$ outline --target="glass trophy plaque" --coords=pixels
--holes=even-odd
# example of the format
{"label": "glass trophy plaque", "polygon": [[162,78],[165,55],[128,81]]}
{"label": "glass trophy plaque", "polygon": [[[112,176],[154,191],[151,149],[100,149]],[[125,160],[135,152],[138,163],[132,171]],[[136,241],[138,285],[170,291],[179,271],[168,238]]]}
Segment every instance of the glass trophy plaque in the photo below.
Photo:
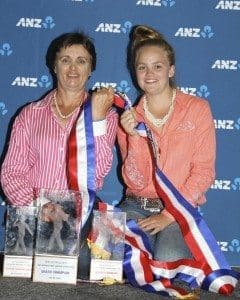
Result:
{"label": "glass trophy plaque", "polygon": [[3,272],[3,276],[8,277],[16,277],[31,278],[32,274],[32,266],[35,236],[37,208],[32,206],[25,206],[17,207],[8,205],[7,210],[7,218],[6,227],[5,248],[4,253]]}
{"label": "glass trophy plaque", "polygon": [[80,193],[75,191],[58,191],[42,190],[37,201],[38,209],[38,220],[36,234],[36,245],[34,261],[33,276],[33,281],[38,282],[63,283],[76,284],[79,242],[80,221],[81,205],[82,202]]}
{"label": "glass trophy plaque", "polygon": [[92,281],[98,280],[111,279],[119,281],[122,281],[124,250],[125,235],[126,213],[122,212],[108,211],[103,212],[94,210],[94,214],[93,221],[91,238],[89,244],[91,251],[90,279]]}

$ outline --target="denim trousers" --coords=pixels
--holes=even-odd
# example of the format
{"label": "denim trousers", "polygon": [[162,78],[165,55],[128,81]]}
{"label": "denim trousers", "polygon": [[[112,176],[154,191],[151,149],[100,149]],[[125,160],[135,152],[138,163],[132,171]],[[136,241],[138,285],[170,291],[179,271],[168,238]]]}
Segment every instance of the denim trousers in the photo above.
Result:
{"label": "denim trousers", "polygon": [[[161,231],[151,236],[148,232],[145,232],[148,236],[154,259],[160,261],[173,261],[184,258],[192,258],[191,253],[183,238],[181,230],[177,222],[173,222]],[[142,209],[140,203],[133,199],[126,199],[121,202],[119,206],[122,211],[126,212],[127,216],[127,220],[132,219],[136,221],[141,218],[146,218],[153,214],[153,213],[148,210]]]}

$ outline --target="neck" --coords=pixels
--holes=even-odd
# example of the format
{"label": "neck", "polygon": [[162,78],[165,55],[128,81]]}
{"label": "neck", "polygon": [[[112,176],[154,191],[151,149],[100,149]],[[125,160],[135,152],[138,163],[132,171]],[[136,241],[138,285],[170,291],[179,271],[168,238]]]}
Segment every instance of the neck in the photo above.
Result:
{"label": "neck", "polygon": [[60,88],[59,87],[56,91],[56,97],[58,105],[64,107],[76,107],[81,105],[83,101],[85,96],[85,92],[84,90],[78,91],[67,91],[63,90]]}
{"label": "neck", "polygon": [[[167,104],[168,103],[166,107],[159,107],[156,102],[154,104],[153,102],[149,103],[148,104],[148,100],[145,95],[143,101],[143,107],[145,114],[146,118],[155,126],[159,128],[163,126],[166,123],[170,116],[173,110],[174,102],[176,95],[176,90],[172,90],[171,98],[169,100],[168,98]],[[158,102],[159,104],[159,99]]]}
{"label": "neck", "polygon": [[85,93],[76,93],[72,94],[66,93],[62,93],[58,90],[56,90],[53,96],[53,103],[55,111],[56,112],[58,117],[62,120],[67,120],[73,115],[77,108],[81,106],[83,102]]}
{"label": "neck", "polygon": [[149,109],[154,111],[156,112],[160,111],[159,112],[163,111],[169,107],[171,103],[173,94],[173,90],[174,89],[170,88],[160,93],[162,94],[150,94],[146,93],[145,95],[148,105]]}

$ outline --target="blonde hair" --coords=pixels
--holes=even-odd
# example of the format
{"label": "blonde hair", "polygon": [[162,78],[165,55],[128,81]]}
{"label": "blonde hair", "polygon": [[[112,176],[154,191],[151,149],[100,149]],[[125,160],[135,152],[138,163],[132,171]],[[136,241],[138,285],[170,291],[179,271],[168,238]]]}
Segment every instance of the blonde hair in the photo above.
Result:
{"label": "blonde hair", "polygon": [[[128,51],[129,49],[128,56],[128,66],[132,75],[135,81],[136,76],[135,75],[135,69],[136,57],[139,49],[145,46],[157,46],[163,49],[167,52],[167,56],[169,61],[170,66],[175,65],[175,55],[174,50],[172,47],[161,33],[149,26],[145,25],[136,25],[138,26],[134,26],[131,32],[130,37],[130,41]],[[170,84],[173,88],[175,86],[174,79],[175,78],[170,78]]]}
{"label": "blonde hair", "polygon": [[137,25],[133,31],[132,36],[132,48],[134,48],[138,46],[139,44],[148,40],[153,40],[164,39],[163,35],[158,32],[152,28],[148,26],[144,25]]}

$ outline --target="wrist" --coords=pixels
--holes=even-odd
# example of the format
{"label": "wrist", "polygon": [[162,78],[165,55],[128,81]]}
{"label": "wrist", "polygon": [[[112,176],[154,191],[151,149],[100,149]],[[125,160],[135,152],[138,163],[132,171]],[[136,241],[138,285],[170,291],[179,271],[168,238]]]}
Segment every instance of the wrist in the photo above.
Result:
{"label": "wrist", "polygon": [[161,212],[160,214],[162,214],[167,217],[172,221],[175,221],[175,219],[166,209],[165,207]]}

